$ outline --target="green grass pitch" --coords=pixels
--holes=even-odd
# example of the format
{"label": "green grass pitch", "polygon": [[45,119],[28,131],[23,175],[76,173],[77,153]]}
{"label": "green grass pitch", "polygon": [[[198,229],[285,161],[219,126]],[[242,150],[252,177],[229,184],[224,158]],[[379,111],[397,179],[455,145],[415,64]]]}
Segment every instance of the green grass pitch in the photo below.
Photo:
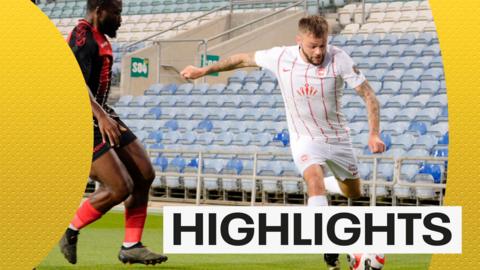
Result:
{"label": "green grass pitch", "polygon": [[[327,269],[323,263],[323,255],[244,255],[240,254],[232,255],[169,255],[169,259],[166,263],[155,266],[131,265],[124,265],[118,261],[117,254],[123,239],[123,213],[109,213],[100,220],[84,229],[79,236],[78,255],[78,262],[75,266],[68,264],[59,251],[58,247],[54,248],[37,269],[44,270],[79,269],[87,270],[96,269],[126,269],[130,270],[143,269],[199,270],[238,270],[242,269],[255,270],[265,270],[269,269],[280,270],[308,269],[315,270]],[[407,255],[387,254],[385,270],[427,270],[431,259],[431,255]],[[162,216],[150,214],[148,218],[143,238],[143,243],[153,250],[162,252]],[[346,256],[341,254],[342,262],[342,270],[347,270]]]}

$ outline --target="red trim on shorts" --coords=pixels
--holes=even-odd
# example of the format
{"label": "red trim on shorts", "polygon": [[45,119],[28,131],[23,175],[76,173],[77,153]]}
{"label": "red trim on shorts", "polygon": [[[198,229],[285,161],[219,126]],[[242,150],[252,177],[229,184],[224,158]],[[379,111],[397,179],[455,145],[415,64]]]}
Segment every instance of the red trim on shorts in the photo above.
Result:
{"label": "red trim on shorts", "polygon": [[[278,80],[280,84],[284,84],[283,83],[281,79],[280,66],[280,62],[281,58],[285,52],[286,50],[286,48],[284,48],[282,52],[279,56],[277,64],[277,66]],[[297,141],[299,138],[299,133],[296,125],[292,114],[290,111],[291,110],[286,110],[289,112],[292,123],[294,127],[295,131],[297,134]],[[284,100],[285,105],[283,106],[288,107],[288,102],[287,104],[285,97]],[[283,97],[283,94],[282,95]]]}
{"label": "red trim on shorts", "polygon": [[[307,96],[307,101],[311,117],[317,127],[318,128],[319,128],[323,136],[325,137],[326,141],[328,141],[328,138],[321,127],[319,125],[317,122],[315,117],[314,117],[309,96]],[[305,73],[305,83],[307,90],[309,85],[308,82],[308,78],[307,76],[310,65],[311,64],[307,64],[307,67]]]}
{"label": "red trim on shorts", "polygon": [[105,146],[106,144],[106,142],[102,142],[102,143],[94,147],[93,152],[95,153]]}
{"label": "red trim on shorts", "polygon": [[292,98],[297,114],[298,117],[302,122],[305,128],[308,132],[312,139],[313,140],[314,138],[311,132],[308,127],[305,123],[301,117],[299,113],[298,108],[295,101],[294,91],[293,80],[293,73],[297,59],[299,58],[297,57],[296,57],[293,62],[292,67],[290,74],[290,78],[291,90]]}

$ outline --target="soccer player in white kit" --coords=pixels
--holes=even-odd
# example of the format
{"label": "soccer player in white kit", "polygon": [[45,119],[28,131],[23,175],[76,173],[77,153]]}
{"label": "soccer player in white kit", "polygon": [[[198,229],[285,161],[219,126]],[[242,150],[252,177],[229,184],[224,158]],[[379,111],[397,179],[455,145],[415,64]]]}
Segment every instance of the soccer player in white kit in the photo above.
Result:
{"label": "soccer player in white kit", "polygon": [[[252,53],[242,53],[233,55],[213,65],[201,68],[189,66],[179,73],[186,79],[196,79],[211,73],[231,70],[246,67],[261,67],[275,73],[284,100],[292,153],[294,161],[306,182],[309,206],[328,206],[326,192],[338,193],[350,198],[361,197],[361,190],[356,157],[352,147],[347,123],[341,109],[341,100],[345,82],[363,98],[366,104],[370,132],[368,145],[372,153],[380,153],[385,151],[385,145],[380,137],[379,124],[379,105],[373,90],[364,76],[347,53],[337,47],[328,45],[328,22],[317,14],[300,19],[298,34],[296,38],[297,46],[277,47]],[[338,254],[325,254],[324,258],[330,270],[339,269]],[[328,166],[334,177],[323,177]]]}

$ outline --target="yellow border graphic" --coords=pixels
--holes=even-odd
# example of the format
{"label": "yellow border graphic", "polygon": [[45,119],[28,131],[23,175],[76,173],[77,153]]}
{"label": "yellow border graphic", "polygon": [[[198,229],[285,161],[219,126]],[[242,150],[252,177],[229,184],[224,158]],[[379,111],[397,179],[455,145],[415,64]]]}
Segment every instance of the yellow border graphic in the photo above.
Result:
{"label": "yellow border graphic", "polygon": [[479,263],[477,250],[480,238],[478,230],[479,213],[478,200],[480,193],[480,186],[478,182],[479,138],[479,125],[476,119],[480,114],[479,106],[480,98],[480,77],[478,73],[480,61],[479,46],[480,19],[478,15],[480,8],[480,2],[475,0],[451,1],[429,0],[439,36],[446,80],[449,110],[449,128],[450,132],[449,153],[449,170],[448,181],[446,190],[445,205],[457,205],[463,207],[463,255],[433,255],[430,270],[445,269],[478,269]]}
{"label": "yellow border graphic", "polygon": [[4,1],[0,4],[2,41],[0,45],[0,116],[0,188],[1,194],[0,207],[2,251],[0,255],[0,269],[31,269],[44,258],[60,238],[80,201],[87,179],[92,156],[92,116],[86,88],[81,72],[70,49],[52,23],[31,1],[23,0]]}

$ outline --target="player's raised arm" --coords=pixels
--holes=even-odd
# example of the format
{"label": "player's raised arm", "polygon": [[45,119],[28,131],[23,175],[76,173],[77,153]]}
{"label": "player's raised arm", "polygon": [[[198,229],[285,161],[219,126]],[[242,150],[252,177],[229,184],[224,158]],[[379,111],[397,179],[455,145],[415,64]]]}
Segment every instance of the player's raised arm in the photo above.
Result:
{"label": "player's raised arm", "polygon": [[379,122],[380,116],[380,110],[379,103],[377,99],[373,90],[367,80],[366,80],[355,88],[358,94],[362,97],[366,104],[368,117],[368,121],[370,130],[370,134],[368,144],[369,148],[372,153],[380,153],[385,151],[385,145],[381,139],[380,136]]}
{"label": "player's raised arm", "polygon": [[179,74],[186,79],[196,79],[212,73],[227,71],[241,68],[246,67],[257,67],[255,60],[254,53],[241,53],[239,54],[235,54],[224,59],[212,65],[200,68],[193,66],[188,66],[183,69]]}

